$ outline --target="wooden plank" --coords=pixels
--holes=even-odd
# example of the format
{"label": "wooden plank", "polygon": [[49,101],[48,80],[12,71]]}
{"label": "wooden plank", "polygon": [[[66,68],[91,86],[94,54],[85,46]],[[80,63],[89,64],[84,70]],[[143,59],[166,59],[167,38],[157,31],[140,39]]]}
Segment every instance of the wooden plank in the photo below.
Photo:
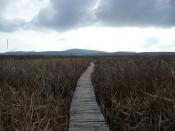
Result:
{"label": "wooden plank", "polygon": [[109,130],[107,126],[104,118],[101,112],[100,111],[96,101],[95,95],[91,80],[91,74],[93,71],[95,66],[92,62],[89,67],[87,69],[81,76],[78,81],[75,93],[74,94],[73,99],[71,105],[70,112],[70,116],[69,131],[107,131]]}

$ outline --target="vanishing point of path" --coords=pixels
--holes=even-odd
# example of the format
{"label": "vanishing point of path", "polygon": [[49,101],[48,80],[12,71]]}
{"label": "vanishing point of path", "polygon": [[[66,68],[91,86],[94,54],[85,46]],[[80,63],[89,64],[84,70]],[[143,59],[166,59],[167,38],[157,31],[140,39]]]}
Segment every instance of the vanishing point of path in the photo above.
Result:
{"label": "vanishing point of path", "polygon": [[93,72],[95,64],[91,63],[89,67],[87,69],[82,75],[79,79],[77,85],[73,98],[71,105],[70,114],[70,120],[69,127],[69,131],[108,131],[105,120],[102,114],[99,109],[98,105],[97,104],[95,95],[91,80],[91,73]]}

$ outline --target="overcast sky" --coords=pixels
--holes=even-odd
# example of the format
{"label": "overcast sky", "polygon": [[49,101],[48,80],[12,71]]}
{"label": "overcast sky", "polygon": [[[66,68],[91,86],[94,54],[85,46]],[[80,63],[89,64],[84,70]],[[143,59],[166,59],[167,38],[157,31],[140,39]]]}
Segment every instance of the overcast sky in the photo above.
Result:
{"label": "overcast sky", "polygon": [[[100,50],[109,51],[135,51],[139,52],[144,51],[175,51],[175,0],[0,0],[0,52],[13,51],[31,51],[64,50],[74,48],[79,48]],[[6,43],[8,38],[9,44],[8,50]]]}

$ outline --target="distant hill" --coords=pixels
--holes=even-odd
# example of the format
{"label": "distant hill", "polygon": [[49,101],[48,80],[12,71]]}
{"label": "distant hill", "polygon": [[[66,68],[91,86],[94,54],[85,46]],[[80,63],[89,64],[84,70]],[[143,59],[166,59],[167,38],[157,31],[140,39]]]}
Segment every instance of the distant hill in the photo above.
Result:
{"label": "distant hill", "polygon": [[78,49],[69,49],[71,50],[61,51],[60,53],[69,55],[80,56],[85,56],[94,55],[98,55],[106,53],[107,52],[102,51],[92,50]]}
{"label": "distant hill", "polygon": [[107,53],[108,56],[175,56],[175,52],[139,52],[141,53],[133,52],[114,52],[110,53]]}
{"label": "distant hill", "polygon": [[69,49],[71,50],[59,51],[53,51],[37,52],[20,52],[22,51],[12,52],[0,53],[0,55],[13,55],[17,56],[30,55],[37,55],[42,56],[40,55],[47,56],[175,56],[175,52],[143,52],[139,53],[133,52],[126,52],[128,51],[122,52],[123,51],[119,52],[109,52],[111,53],[107,52],[94,50],[78,49]]}
{"label": "distant hill", "polygon": [[106,52],[102,51],[93,50],[77,49],[69,49],[71,50],[59,51],[52,51],[36,52],[25,52],[19,51],[11,52],[1,53],[0,55],[13,55],[17,56],[26,55],[37,55],[52,56],[90,56],[97,55],[106,54]]}
{"label": "distant hill", "polygon": [[135,52],[131,52],[127,51],[129,52],[125,51],[121,51],[117,52],[114,52],[106,54],[109,56],[128,56],[137,55],[137,53]]}
{"label": "distant hill", "polygon": [[143,52],[138,54],[141,54],[139,55],[146,56],[175,56],[175,52]]}

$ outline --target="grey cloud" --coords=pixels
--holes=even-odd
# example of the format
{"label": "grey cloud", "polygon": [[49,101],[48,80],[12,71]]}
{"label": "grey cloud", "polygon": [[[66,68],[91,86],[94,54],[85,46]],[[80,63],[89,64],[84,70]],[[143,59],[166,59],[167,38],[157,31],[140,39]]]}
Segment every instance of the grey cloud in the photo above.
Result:
{"label": "grey cloud", "polygon": [[91,13],[91,9],[95,4],[96,1],[92,0],[51,0],[51,6],[41,11],[37,17],[33,20],[33,23],[38,26],[42,26],[56,29],[60,30],[64,30],[69,29],[75,27],[89,25],[87,24],[92,23],[93,19]]}
{"label": "grey cloud", "polygon": [[0,8],[2,13],[3,10],[7,5],[9,1],[10,0],[0,0]]}
{"label": "grey cloud", "polygon": [[5,19],[2,15],[4,11],[8,5],[9,2],[13,2],[10,0],[0,0],[0,32],[11,32],[23,27],[24,27],[25,23],[24,21],[20,20],[11,20]]}
{"label": "grey cloud", "polygon": [[[39,14],[33,21],[37,26],[42,26],[59,30],[64,30],[69,29],[75,27],[88,25],[88,24],[92,25],[98,23],[102,23],[102,25],[113,26],[147,26],[170,27],[175,26],[175,0],[101,0],[99,6],[96,10],[91,10],[97,1],[91,0],[75,0],[77,1],[69,0],[51,0],[52,7],[42,10]],[[94,14],[97,17],[93,17]]]}
{"label": "grey cloud", "polygon": [[98,7],[94,10],[93,8],[98,0],[50,0],[50,5],[46,8],[40,11],[38,15],[30,22],[26,23],[21,20],[11,21],[5,19],[1,17],[1,14],[5,8],[11,0],[0,0],[0,6],[1,10],[0,15],[0,31],[14,31],[20,28],[31,28],[35,27],[39,29],[45,27],[43,28],[55,29],[61,31],[69,30],[70,29],[89,25],[93,25],[97,23],[101,23],[103,27],[103,25],[115,27],[118,26],[143,26],[143,27],[147,26],[170,27],[175,26],[175,0],[101,0]]}
{"label": "grey cloud", "polygon": [[101,0],[101,3],[96,12],[97,20],[104,24],[112,26],[156,26],[165,27],[174,26],[175,24],[175,0]]}
{"label": "grey cloud", "polygon": [[25,23],[26,24],[24,21],[20,20],[12,20],[14,21],[8,20],[1,18],[0,21],[0,32],[10,32],[15,31],[21,28],[25,27]]}
{"label": "grey cloud", "polygon": [[66,38],[60,38],[58,41],[61,42],[69,40]]}

